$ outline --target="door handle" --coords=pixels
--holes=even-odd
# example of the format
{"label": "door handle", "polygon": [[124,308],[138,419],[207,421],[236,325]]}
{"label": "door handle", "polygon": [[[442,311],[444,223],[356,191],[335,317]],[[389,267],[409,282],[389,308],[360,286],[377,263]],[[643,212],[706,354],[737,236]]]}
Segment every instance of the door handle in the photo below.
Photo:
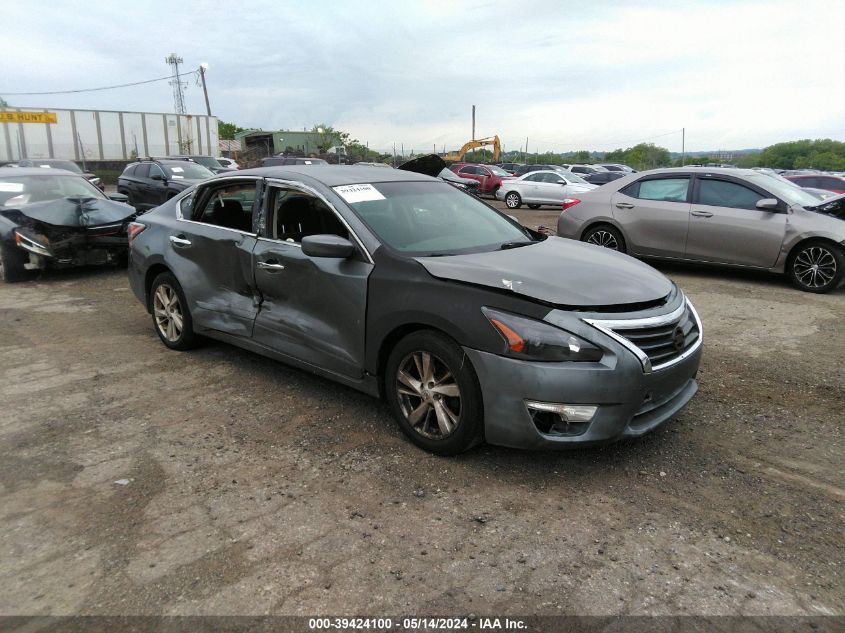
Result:
{"label": "door handle", "polygon": [[701,217],[708,218],[713,216],[713,213],[705,211],[693,211],[692,210],[691,215],[698,217]]}
{"label": "door handle", "polygon": [[630,203],[622,202],[618,202],[614,205],[618,208],[623,209],[630,209],[634,208],[635,205],[634,205]]}
{"label": "door handle", "polygon": [[191,246],[191,241],[181,236],[176,236],[172,235],[168,238],[172,244],[176,246],[185,247]]}
{"label": "door handle", "polygon": [[263,269],[270,271],[279,271],[284,270],[285,266],[279,263],[274,260],[270,260],[266,261],[258,261],[257,267]]}

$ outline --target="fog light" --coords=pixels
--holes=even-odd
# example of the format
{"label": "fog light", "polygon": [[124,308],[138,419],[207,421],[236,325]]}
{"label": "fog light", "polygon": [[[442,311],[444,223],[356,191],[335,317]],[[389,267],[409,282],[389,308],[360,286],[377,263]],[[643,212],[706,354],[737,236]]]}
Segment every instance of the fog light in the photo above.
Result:
{"label": "fog light", "polygon": [[566,436],[575,436],[584,433],[599,407],[592,405],[580,405],[531,401],[526,401],[525,403],[535,426],[540,432],[547,435]]}

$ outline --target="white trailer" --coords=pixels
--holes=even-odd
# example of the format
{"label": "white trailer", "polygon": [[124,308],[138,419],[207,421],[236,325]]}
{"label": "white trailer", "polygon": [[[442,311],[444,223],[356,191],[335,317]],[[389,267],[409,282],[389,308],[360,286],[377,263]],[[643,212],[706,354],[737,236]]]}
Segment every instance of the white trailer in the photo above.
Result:
{"label": "white trailer", "polygon": [[218,120],[214,116],[94,110],[76,110],[45,108],[9,108],[0,108],[0,161],[15,161],[25,158],[54,158],[74,160],[129,160],[136,157],[176,155],[180,154],[219,155]]}

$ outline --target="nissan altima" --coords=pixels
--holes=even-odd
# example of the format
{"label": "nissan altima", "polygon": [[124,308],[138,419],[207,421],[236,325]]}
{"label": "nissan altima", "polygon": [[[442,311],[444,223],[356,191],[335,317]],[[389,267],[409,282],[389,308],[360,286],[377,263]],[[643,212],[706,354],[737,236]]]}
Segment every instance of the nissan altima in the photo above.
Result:
{"label": "nissan altima", "polygon": [[535,233],[476,198],[440,180],[416,173],[367,167],[318,165],[260,168],[212,178],[184,192],[131,223],[129,277],[133,291],[152,316],[152,325],[165,346],[187,351],[203,336],[231,343],[385,399],[403,432],[420,447],[446,456],[463,451],[482,441],[513,447],[538,448],[600,443],[643,435],[668,420],[695,395],[703,327],[691,303],[674,283],[646,264],[603,248]]}

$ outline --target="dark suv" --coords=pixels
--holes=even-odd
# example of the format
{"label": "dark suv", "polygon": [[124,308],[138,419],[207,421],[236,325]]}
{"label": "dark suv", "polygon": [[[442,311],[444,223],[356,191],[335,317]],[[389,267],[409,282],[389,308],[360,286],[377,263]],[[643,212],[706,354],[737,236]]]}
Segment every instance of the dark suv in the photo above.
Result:
{"label": "dark suv", "polygon": [[139,211],[145,211],[157,206],[193,185],[214,175],[210,170],[192,161],[175,159],[145,159],[127,166],[119,178],[117,184],[118,192],[127,196],[127,203],[133,206]]}

